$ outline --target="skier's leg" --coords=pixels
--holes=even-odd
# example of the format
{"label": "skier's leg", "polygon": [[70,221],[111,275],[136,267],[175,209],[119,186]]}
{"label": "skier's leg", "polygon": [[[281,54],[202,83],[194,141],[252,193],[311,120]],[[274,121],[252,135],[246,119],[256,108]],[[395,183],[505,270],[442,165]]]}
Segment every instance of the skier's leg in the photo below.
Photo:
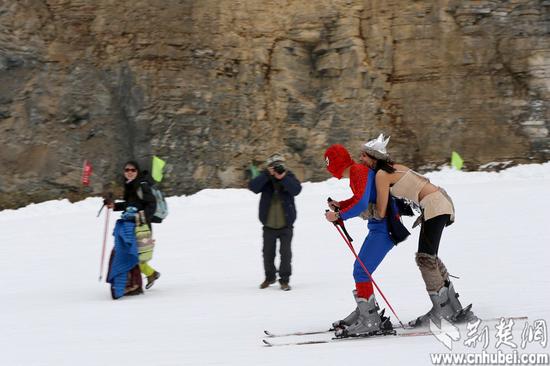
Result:
{"label": "skier's leg", "polygon": [[422,326],[427,325],[430,319],[438,323],[442,317],[450,321],[454,313],[450,303],[448,289],[445,285],[445,282],[437,266],[437,258],[432,255],[424,253],[416,253],[416,261],[421,273],[426,286],[426,289],[432,303],[432,307],[429,312],[417,318],[417,319],[408,323],[412,326]]}
{"label": "skier's leg", "polygon": [[125,296],[138,295],[143,293],[142,284],[142,279],[141,272],[139,266],[134,266],[128,273],[128,280],[125,291]]}
{"label": "skier's leg", "polygon": [[[356,288],[352,292],[354,299],[356,303],[359,301],[358,298],[369,299],[373,293],[373,285],[370,280],[366,282],[356,282]],[[355,307],[357,308],[353,311],[346,317],[344,319],[338,320],[332,323],[333,328],[344,328],[353,324],[358,320],[360,314],[359,307]]]}
{"label": "skier's leg", "polygon": [[478,318],[471,309],[471,304],[465,308],[463,307],[458,299],[459,295],[455,290],[453,282],[448,281],[445,286],[448,290],[450,305],[453,310],[453,316],[452,321],[457,322],[469,322]]}
{"label": "skier's leg", "polygon": [[138,264],[141,271],[144,275],[148,277],[152,275],[155,271],[155,269],[151,267],[148,263],[149,262],[143,262]]}
{"label": "skier's leg", "polygon": [[[474,319],[476,317],[470,309],[464,309],[458,299],[459,295],[455,290],[453,283],[450,281],[448,272],[446,267],[442,260],[437,255],[436,260],[436,266],[441,278],[444,282],[444,286],[448,288],[448,296],[451,308],[454,313],[453,320],[461,321]],[[448,215],[442,215],[426,221],[425,230],[423,240],[423,245],[419,247],[419,252],[421,247],[427,252],[430,251],[437,254],[443,229],[451,217]]]}
{"label": "skier's leg", "polygon": [[154,247],[154,241],[152,237],[152,225],[141,225],[136,228],[136,238],[138,243],[139,265],[139,269],[147,278],[146,290],[153,286],[154,282],[160,277],[160,273],[155,270],[154,268],[149,265],[149,261],[152,259]]}
{"label": "skier's leg", "polygon": [[425,284],[426,289],[428,293],[437,292],[445,285],[445,281],[440,272],[437,265],[437,257],[426,253],[418,252],[417,251],[415,260],[418,267],[420,271]]}
{"label": "skier's leg", "polygon": [[[370,231],[365,240],[358,254],[359,259],[361,260],[371,275],[373,274],[388,252],[392,249],[394,245],[386,231],[381,233],[372,229],[372,225],[369,223],[369,229]],[[370,282],[370,278],[368,275],[363,269],[360,263],[356,260],[354,264],[354,268],[353,275],[356,283]],[[385,220],[382,225],[386,225]]]}
{"label": "skier's leg", "polygon": [[263,258],[264,264],[265,280],[260,286],[261,288],[265,288],[276,281],[276,268],[274,263],[276,254],[276,241],[277,237],[276,230],[265,227],[263,229]]}
{"label": "skier's leg", "polygon": [[279,273],[280,281],[281,285],[288,284],[291,273],[291,262],[292,256],[291,247],[291,243],[293,235],[293,230],[294,229],[290,228],[279,229],[280,233],[279,237],[280,243],[280,262]]}
{"label": "skier's leg", "polygon": [[421,230],[419,238],[419,243],[418,252],[416,256],[416,262],[420,270],[428,292],[438,292],[444,284],[448,277],[447,271],[441,260],[437,258],[437,255],[442,234],[444,228],[450,218],[450,215],[440,215],[423,222],[421,226]]}
{"label": "skier's leg", "polygon": [[446,284],[449,282],[449,275],[445,265],[444,264],[438,256],[437,258],[437,266],[440,273],[442,277]]}
{"label": "skier's leg", "polygon": [[[378,311],[379,308],[373,292],[373,285],[369,276],[363,269],[360,263],[356,260],[354,267],[354,277],[356,284],[356,296],[358,317],[354,323],[336,332],[336,336],[347,336],[352,335],[367,334],[381,330],[382,320]],[[381,221],[380,226],[369,223],[369,233],[363,244],[358,256],[365,266],[371,276],[389,251],[394,246],[387,232],[386,225],[386,221]]]}
{"label": "skier's leg", "polygon": [[444,286],[448,288],[448,294],[451,307],[454,313],[453,320],[460,322],[465,321],[470,321],[477,318],[471,310],[470,311],[471,306],[464,308],[458,298],[460,294],[455,291],[454,284],[450,281],[448,272],[444,264],[438,256],[437,258],[437,266],[440,273],[444,281]]}
{"label": "skier's leg", "polygon": [[416,255],[416,262],[419,268],[431,301],[433,305],[430,311],[424,315],[409,323],[414,326],[426,325],[429,319],[437,321],[442,318],[450,320],[454,313],[453,309],[450,304],[449,295],[449,289],[445,285],[448,281],[448,274],[446,269],[442,262],[437,256],[440,241],[443,230],[449,219],[449,215],[441,215],[422,223],[421,231],[419,239],[419,249]]}
{"label": "skier's leg", "polygon": [[[359,310],[357,306],[349,315],[344,318],[340,320],[338,320],[332,323],[332,328],[336,329],[337,328],[344,328],[344,326],[348,326],[356,322],[359,316]],[[352,292],[352,293],[356,303],[357,301],[357,291],[355,288]]]}
{"label": "skier's leg", "polygon": [[337,329],[335,333],[336,337],[342,337],[363,335],[367,335],[381,330],[381,326],[382,320],[378,312],[379,308],[376,302],[374,294],[372,294],[368,299],[357,297],[357,310],[359,314],[357,321],[351,325],[346,327]]}
{"label": "skier's leg", "polygon": [[148,289],[152,287],[156,280],[160,278],[160,273],[156,271],[153,267],[150,266],[148,262],[140,262],[139,265],[140,270],[147,278],[147,283],[145,287]]}
{"label": "skier's leg", "polygon": [[455,292],[454,287],[452,283],[449,279],[449,275],[445,265],[438,256],[436,259],[437,263],[437,267],[444,281],[444,285],[449,289],[449,294],[450,304],[453,309],[454,313],[461,311],[463,307],[458,299],[459,294]]}
{"label": "skier's leg", "polygon": [[444,215],[440,215],[430,219],[422,222],[420,235],[419,239],[419,243],[418,252],[420,252],[437,256],[438,251],[443,230],[450,219],[450,215],[446,214]]}

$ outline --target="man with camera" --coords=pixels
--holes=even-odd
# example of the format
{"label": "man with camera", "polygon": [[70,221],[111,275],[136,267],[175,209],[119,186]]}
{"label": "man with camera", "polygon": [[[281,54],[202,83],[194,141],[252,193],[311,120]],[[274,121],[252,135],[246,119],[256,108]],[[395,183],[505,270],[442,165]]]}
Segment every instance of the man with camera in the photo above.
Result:
{"label": "man with camera", "polygon": [[287,170],[284,164],[285,160],[281,154],[273,154],[266,161],[267,168],[249,182],[249,189],[255,193],[261,193],[259,208],[259,218],[263,225],[263,252],[265,279],[261,284],[259,288],[264,289],[275,283],[277,270],[275,266],[276,246],[277,238],[280,242],[280,254],[279,281],[281,289],[285,291],[290,290],[289,281],[291,274],[291,242],[293,234],[293,224],[296,218],[296,212],[294,198],[301,190],[301,184],[291,171]]}

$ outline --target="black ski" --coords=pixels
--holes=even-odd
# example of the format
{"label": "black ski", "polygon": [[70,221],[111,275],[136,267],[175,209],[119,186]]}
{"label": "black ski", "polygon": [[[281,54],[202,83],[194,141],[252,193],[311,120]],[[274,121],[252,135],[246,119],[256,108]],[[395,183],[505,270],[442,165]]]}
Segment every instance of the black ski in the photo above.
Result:
{"label": "black ski", "polygon": [[407,337],[424,336],[433,335],[429,330],[423,331],[409,331],[397,332],[394,330],[369,335],[359,336],[353,336],[342,338],[318,339],[319,340],[301,341],[294,342],[276,343],[272,342],[265,339],[262,340],[265,346],[268,347],[286,346],[303,345],[321,344],[342,342],[358,340],[363,340],[376,338],[389,337],[395,336],[398,337]]}
{"label": "black ski", "polygon": [[264,330],[264,334],[269,338],[283,337],[292,336],[297,336],[312,335],[328,333],[334,331],[334,329],[327,329],[329,330],[309,331],[303,332],[297,331],[299,332],[283,333],[272,333],[268,330]]}
{"label": "black ski", "polygon": [[[264,329],[264,333],[267,338],[273,338],[293,336],[301,336],[321,334],[329,333],[334,331],[334,329],[324,329],[326,330],[321,330],[301,331],[285,333],[274,333]],[[492,318],[482,319],[483,322],[494,322],[498,321],[502,318],[516,320],[526,320],[529,318],[526,316],[519,316],[515,317],[498,317]],[[412,327],[407,325],[406,324],[404,329],[400,324],[393,324],[393,329],[401,329],[410,330],[415,329],[422,330],[426,328],[425,326]]]}

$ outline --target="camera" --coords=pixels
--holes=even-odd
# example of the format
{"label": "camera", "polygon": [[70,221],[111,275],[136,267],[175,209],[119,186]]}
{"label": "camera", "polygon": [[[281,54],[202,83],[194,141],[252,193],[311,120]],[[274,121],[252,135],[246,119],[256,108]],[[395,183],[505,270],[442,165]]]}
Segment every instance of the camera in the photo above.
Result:
{"label": "camera", "polygon": [[283,164],[281,163],[275,163],[273,166],[274,171],[278,174],[283,174],[285,171],[286,170]]}

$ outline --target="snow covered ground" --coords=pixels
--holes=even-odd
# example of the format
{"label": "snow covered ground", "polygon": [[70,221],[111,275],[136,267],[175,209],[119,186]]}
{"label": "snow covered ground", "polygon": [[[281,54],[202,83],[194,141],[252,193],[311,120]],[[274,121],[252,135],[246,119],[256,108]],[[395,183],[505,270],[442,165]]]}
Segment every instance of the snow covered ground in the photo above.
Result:
{"label": "snow covered ground", "polygon": [[[152,263],[163,275],[145,295],[112,301],[107,284],[97,282],[104,220],[95,216],[102,202],[96,198],[72,204],[66,201],[54,201],[0,212],[0,224],[3,239],[0,265],[3,271],[0,319],[0,365],[325,365],[366,364],[372,365],[431,364],[429,353],[449,351],[434,337],[388,338],[316,345],[266,348],[261,343],[264,329],[279,332],[328,328],[331,322],[349,313],[355,306],[353,300],[352,255],[333,227],[324,220],[326,196],[341,200],[349,196],[348,181],[332,179],[321,183],[306,183],[297,199],[298,219],[295,227],[292,290],[284,293],[276,285],[264,290],[257,289],[263,278],[261,254],[261,227],[257,217],[259,197],[244,189],[205,190],[191,196],[169,198],[170,216],[164,223],[155,227],[157,246]],[[483,318],[528,315],[530,324],[537,319],[550,320],[550,220],[550,163],[515,167],[499,173],[469,173],[446,170],[429,174],[433,182],[444,187],[454,199],[457,210],[457,222],[445,231],[439,253],[451,273],[461,277],[454,282],[463,303],[473,302],[475,312]],[[418,233],[416,228],[411,238],[391,251],[375,274],[375,278],[403,321],[411,320],[430,307],[414,258]],[[366,234],[366,223],[359,218],[347,223],[357,249]],[[524,322],[517,322],[513,333],[519,352],[526,352],[519,347]],[[455,353],[465,350],[466,331],[462,330],[460,341],[455,342]],[[535,342],[528,344],[528,351],[548,353],[548,349]],[[490,348],[494,350],[496,330],[490,326]],[[317,339],[329,336],[310,336],[303,339]],[[503,352],[511,352],[512,348],[501,346]],[[111,228],[117,215],[112,215]]]}

